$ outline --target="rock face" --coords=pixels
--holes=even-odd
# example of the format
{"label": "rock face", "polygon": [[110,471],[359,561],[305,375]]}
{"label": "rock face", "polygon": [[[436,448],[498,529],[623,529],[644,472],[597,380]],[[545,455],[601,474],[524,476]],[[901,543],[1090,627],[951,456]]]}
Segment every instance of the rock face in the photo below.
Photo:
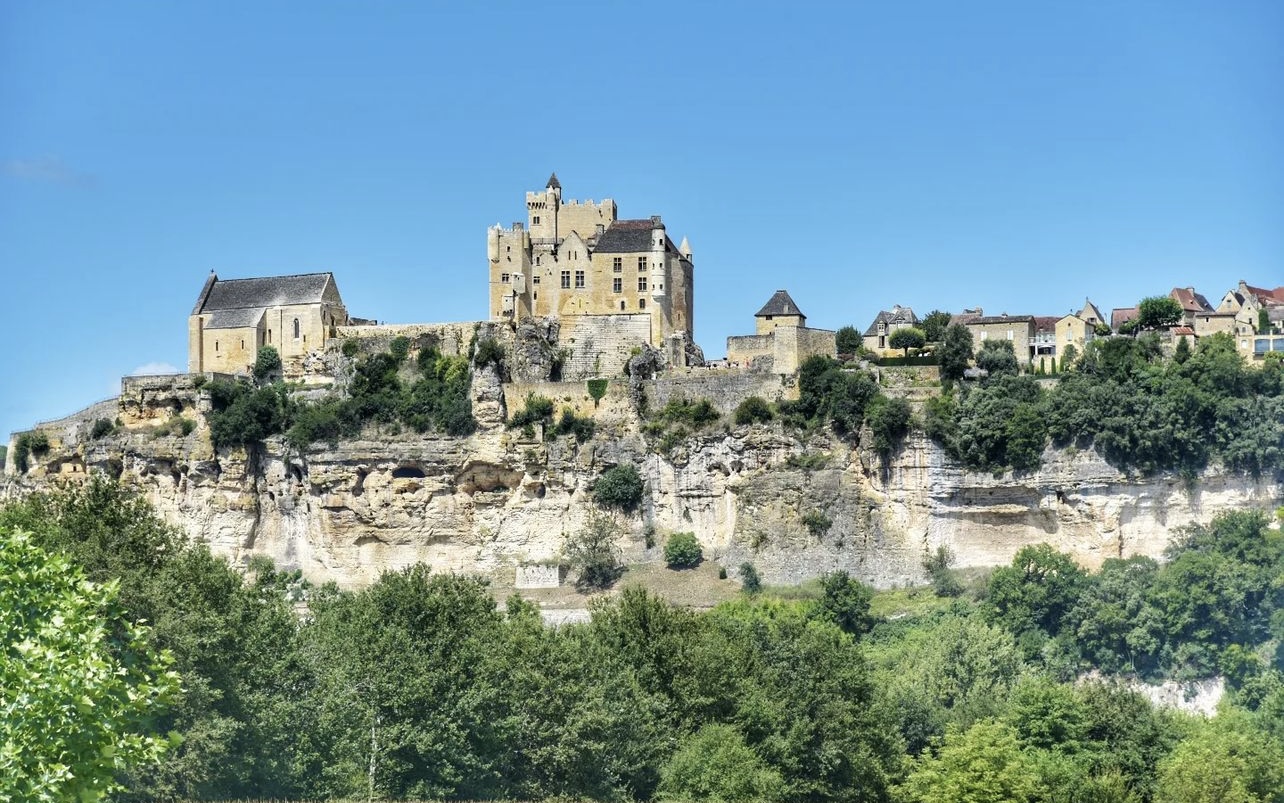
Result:
{"label": "rock face", "polygon": [[[1175,529],[1231,509],[1280,505],[1280,477],[1259,479],[1210,471],[1187,483],[1172,475],[1140,479],[1126,477],[1090,451],[1048,451],[1040,472],[997,476],[962,471],[928,440],[915,436],[884,466],[872,452],[820,435],[803,442],[771,425],[742,426],[690,437],[662,456],[648,445],[624,384],[616,385],[594,412],[598,435],[584,444],[506,429],[503,387],[492,369],[482,369],[473,384],[474,411],[483,427],[469,438],[377,433],[333,447],[318,445],[298,455],[277,438],[251,450],[211,448],[201,393],[184,377],[168,395],[149,385],[146,396],[122,401],[122,428],[112,435],[92,441],[87,420],[61,427],[49,453],[35,457],[26,476],[9,476],[5,494],[81,480],[97,469],[140,487],[164,517],[236,564],[262,554],[313,579],[355,588],[373,582],[381,572],[423,561],[435,570],[483,573],[511,585],[518,566],[556,565],[563,540],[582,526],[591,507],[590,488],[604,469],[622,462],[638,464],[648,485],[641,512],[625,520],[620,545],[628,562],[654,558],[646,532],[694,531],[708,558],[732,569],[751,560],[767,583],[798,582],[838,568],[879,587],[922,581],[921,558],[940,544],[953,549],[960,567],[1005,564],[1022,545],[1046,542],[1093,567],[1109,556],[1160,555]],[[567,398],[586,399],[583,383],[565,383]],[[179,418],[195,422],[190,435],[165,422]]]}

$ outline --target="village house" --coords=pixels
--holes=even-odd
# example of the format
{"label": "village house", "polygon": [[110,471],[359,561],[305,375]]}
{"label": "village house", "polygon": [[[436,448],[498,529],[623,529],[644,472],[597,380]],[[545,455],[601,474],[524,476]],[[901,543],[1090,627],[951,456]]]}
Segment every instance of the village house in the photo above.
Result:
{"label": "village house", "polygon": [[896,305],[890,310],[880,311],[862,336],[862,341],[865,348],[870,351],[881,355],[894,350],[889,347],[889,340],[891,333],[897,329],[919,326],[920,321],[911,308]]}

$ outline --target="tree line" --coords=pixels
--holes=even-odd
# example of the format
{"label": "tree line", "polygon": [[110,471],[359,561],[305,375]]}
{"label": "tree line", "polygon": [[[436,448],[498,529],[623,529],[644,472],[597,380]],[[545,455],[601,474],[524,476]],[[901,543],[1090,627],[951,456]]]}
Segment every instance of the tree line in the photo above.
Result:
{"label": "tree line", "polygon": [[[117,770],[120,800],[367,797],[448,799],[763,800],[939,802],[952,801],[1278,801],[1284,798],[1283,544],[1262,513],[1234,513],[1185,531],[1161,564],[1141,558],[1108,562],[1090,573],[1047,546],[1030,546],[986,578],[956,575],[945,552],[926,562],[936,587],[912,592],[907,614],[887,619],[875,613],[881,597],[842,573],[831,573],[794,599],[753,592],[703,613],[677,608],[636,587],[592,604],[590,622],[553,628],[520,596],[498,605],[484,581],[416,566],[386,574],[364,591],[312,586],[257,559],[242,574],[164,525],[137,495],[99,478],[78,490],[34,495],[0,509],[6,555],[16,532],[31,546],[115,591],[104,617],[147,641],[158,672],[177,672],[182,691],[157,686],[151,721],[130,721],[147,748]],[[1202,677],[1213,672],[1228,678],[1231,700],[1212,721],[1156,709],[1118,677]],[[1,589],[33,587],[38,581],[0,562]],[[138,654],[137,638],[117,641],[117,658]],[[2,678],[22,663],[9,653]]]}

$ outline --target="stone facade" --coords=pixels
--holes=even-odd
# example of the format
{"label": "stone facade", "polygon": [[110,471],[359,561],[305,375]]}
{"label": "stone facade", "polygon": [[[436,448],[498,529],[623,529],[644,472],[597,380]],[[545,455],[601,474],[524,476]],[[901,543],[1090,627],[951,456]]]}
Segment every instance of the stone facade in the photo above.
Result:
{"label": "stone facade", "polygon": [[730,336],[727,340],[727,362],[730,367],[747,368],[757,372],[787,374],[796,372],[800,364],[809,357],[817,355],[836,357],[836,334],[832,331],[805,327],[806,317],[785,290],[778,290],[755,316],[756,335]]}
{"label": "stone facade", "polygon": [[969,321],[965,324],[972,334],[975,348],[979,351],[987,339],[1005,339],[1011,342],[1018,361],[1024,363],[1031,358],[1031,345],[1034,334],[1034,317],[1027,315],[1011,316],[1004,314],[997,316],[982,316]]}
{"label": "stone facade", "polygon": [[693,256],[687,240],[675,247],[659,215],[637,220],[620,220],[613,200],[563,201],[561,186],[554,174],[543,191],[526,193],[527,222],[514,222],[510,228],[495,226],[488,231],[489,311],[491,321],[518,320],[525,318],[606,315],[638,315],[646,318],[649,344],[662,349],[675,334],[687,342],[693,341]]}
{"label": "stone facade", "polygon": [[915,327],[919,325],[919,320],[911,308],[896,305],[890,310],[880,311],[862,336],[863,345],[868,351],[881,355],[898,351],[889,347],[889,339],[892,332],[901,328]]}
{"label": "stone facade", "polygon": [[348,323],[349,317],[331,273],[223,280],[211,273],[189,318],[189,373],[218,372],[243,375],[254,365],[259,348],[272,345],[280,353],[285,377],[296,378],[302,376],[307,356],[324,348],[327,341],[335,336],[336,328]]}

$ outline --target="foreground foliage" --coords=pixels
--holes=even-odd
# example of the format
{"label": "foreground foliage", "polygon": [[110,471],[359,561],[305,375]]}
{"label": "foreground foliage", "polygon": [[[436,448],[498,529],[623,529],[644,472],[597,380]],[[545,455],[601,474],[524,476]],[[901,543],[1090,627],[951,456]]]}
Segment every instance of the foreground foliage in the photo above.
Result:
{"label": "foreground foliage", "polygon": [[[949,593],[906,615],[875,617],[871,591],[841,572],[826,575],[801,599],[783,600],[758,587],[752,565],[740,569],[748,594],[701,614],[674,607],[634,586],[592,603],[590,622],[547,628],[533,605],[517,597],[498,607],[484,581],[413,567],[390,573],[362,592],[310,587],[260,561],[243,578],[201,547],[184,544],[133,495],[100,480],[77,492],[31,497],[0,510],[0,530],[31,529],[31,543],[63,554],[91,579],[117,578],[122,618],[154,621],[142,649],[169,649],[184,688],[162,720],[129,726],[134,733],[176,733],[182,740],[156,764],[117,771],[123,800],[265,798],[497,799],[901,801],[1281,801],[1284,745],[1284,661],[1279,650],[1281,540],[1259,513],[1236,513],[1186,531],[1163,565],[1137,557],[1089,573],[1047,546],[1034,546],[969,590],[952,572],[948,553],[931,556],[935,584]],[[1191,678],[1221,671],[1234,691],[1217,720],[1206,722],[1154,708],[1109,673]],[[306,617],[291,608],[306,599]]]}

